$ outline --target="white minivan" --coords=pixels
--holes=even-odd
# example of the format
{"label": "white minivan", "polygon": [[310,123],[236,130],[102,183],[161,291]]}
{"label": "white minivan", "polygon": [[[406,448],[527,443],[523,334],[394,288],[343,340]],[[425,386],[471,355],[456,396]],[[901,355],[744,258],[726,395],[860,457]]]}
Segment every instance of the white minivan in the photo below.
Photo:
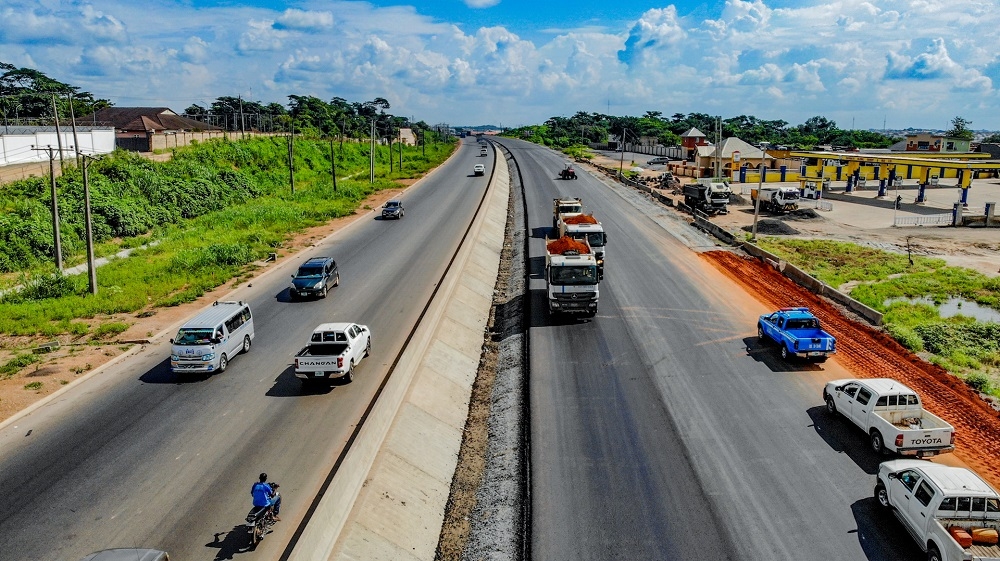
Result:
{"label": "white minivan", "polygon": [[181,327],[172,342],[170,364],[171,372],[222,372],[226,370],[229,360],[240,352],[248,352],[255,334],[252,315],[249,306],[241,301],[217,301],[210,307],[200,313]]}

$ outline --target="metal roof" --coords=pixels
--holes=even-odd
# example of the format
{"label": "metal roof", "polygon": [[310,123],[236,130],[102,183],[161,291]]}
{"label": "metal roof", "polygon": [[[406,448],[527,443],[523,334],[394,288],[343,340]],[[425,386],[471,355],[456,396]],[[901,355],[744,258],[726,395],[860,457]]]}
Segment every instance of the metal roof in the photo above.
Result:
{"label": "metal roof", "polygon": [[184,324],[183,328],[191,329],[204,328],[210,329],[215,327],[231,317],[233,314],[247,305],[246,303],[234,301],[218,301]]}

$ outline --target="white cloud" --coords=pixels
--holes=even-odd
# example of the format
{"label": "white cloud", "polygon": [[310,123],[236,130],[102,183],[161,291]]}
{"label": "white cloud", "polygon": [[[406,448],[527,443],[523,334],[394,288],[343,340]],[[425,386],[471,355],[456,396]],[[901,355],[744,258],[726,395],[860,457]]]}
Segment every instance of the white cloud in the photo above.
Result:
{"label": "white cloud", "polygon": [[[38,70],[120,104],[151,104],[183,107],[225,95],[246,94],[251,87],[256,99],[286,103],[289,94],[358,100],[387,97],[395,110],[432,122],[540,122],[553,115],[590,111],[611,112],[638,114],[651,110],[731,115],[750,114],[797,123],[815,114],[857,116],[860,127],[866,114],[880,118],[888,111],[916,126],[938,111],[946,118],[965,112],[978,125],[1000,128],[999,49],[1000,10],[981,0],[814,0],[805,5],[775,8],[766,0],[730,0],[708,17],[681,14],[673,4],[649,10],[625,24],[589,19],[585,0],[554,27],[531,33],[512,26],[478,27],[423,15],[411,6],[378,7],[366,2],[343,0],[304,0],[292,8],[271,9],[230,5],[193,9],[188,2],[144,3],[103,0],[7,0],[0,9],[0,60]],[[465,0],[468,7],[509,9],[495,0]]]}

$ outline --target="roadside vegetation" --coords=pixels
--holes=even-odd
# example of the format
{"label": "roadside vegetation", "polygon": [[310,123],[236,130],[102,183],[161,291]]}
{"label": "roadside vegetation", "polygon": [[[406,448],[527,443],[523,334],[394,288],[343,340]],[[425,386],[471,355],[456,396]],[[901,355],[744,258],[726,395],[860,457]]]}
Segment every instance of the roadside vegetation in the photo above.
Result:
{"label": "roadside vegetation", "polygon": [[1000,323],[980,321],[971,315],[958,314],[943,318],[939,310],[942,304],[957,299],[959,310],[963,303],[1000,311],[1000,278],[992,278],[970,269],[947,266],[944,260],[919,256],[908,256],[849,243],[819,240],[800,240],[769,237],[760,239],[759,246],[795,265],[835,288],[850,283],[854,286],[849,292],[852,297],[883,314],[883,327],[901,344],[962,378],[978,391],[1000,397]]}
{"label": "roadside vegetation", "polygon": [[[88,294],[87,275],[64,276],[53,273],[53,237],[48,179],[32,178],[0,186],[0,290],[7,290],[0,298],[0,334],[23,336],[89,335],[96,339],[111,339],[128,327],[120,321],[96,325],[95,317],[193,301],[207,291],[254,269],[254,262],[280,250],[291,234],[355,212],[363,199],[376,191],[400,186],[394,180],[418,177],[448,158],[455,145],[451,140],[435,141],[428,132],[425,146],[402,148],[403,168],[398,167],[400,144],[393,144],[394,162],[390,173],[389,146],[376,147],[376,182],[369,183],[369,144],[353,142],[335,143],[322,139],[296,138],[294,147],[295,193],[290,192],[287,138],[279,137],[210,142],[177,149],[170,162],[153,162],[135,154],[119,151],[90,165],[88,170],[97,254],[110,255],[123,248],[144,246],[125,258],[113,260],[97,270],[98,295]],[[65,266],[85,262],[82,173],[71,167],[58,179],[61,239]],[[330,151],[336,158],[337,190],[332,185]]]}

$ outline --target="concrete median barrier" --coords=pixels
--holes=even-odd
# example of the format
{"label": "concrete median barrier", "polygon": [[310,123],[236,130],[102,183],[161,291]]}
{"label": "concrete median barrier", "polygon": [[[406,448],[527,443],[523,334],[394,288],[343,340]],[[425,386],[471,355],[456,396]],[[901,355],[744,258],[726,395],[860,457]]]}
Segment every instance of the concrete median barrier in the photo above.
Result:
{"label": "concrete median barrier", "polygon": [[510,183],[507,165],[496,165],[485,202],[451,268],[383,390],[288,559],[299,561],[322,559],[411,560],[433,560],[468,412],[472,387],[477,372],[503,245]]}

